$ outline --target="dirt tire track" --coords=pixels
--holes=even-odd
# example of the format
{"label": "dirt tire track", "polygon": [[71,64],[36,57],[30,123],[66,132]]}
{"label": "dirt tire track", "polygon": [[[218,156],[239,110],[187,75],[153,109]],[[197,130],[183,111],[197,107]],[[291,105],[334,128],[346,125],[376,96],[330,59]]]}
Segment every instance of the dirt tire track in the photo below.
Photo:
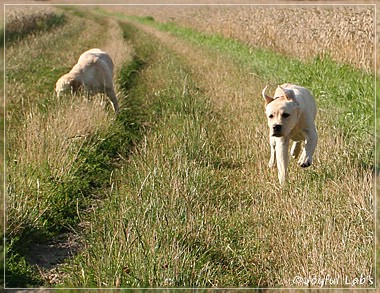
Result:
{"label": "dirt tire track", "polygon": [[[45,281],[50,284],[61,284],[64,274],[60,267],[67,259],[76,255],[82,248],[80,235],[75,232],[65,232],[67,233],[60,234],[42,244],[40,243],[32,245],[30,248],[28,260],[30,264],[37,266],[38,270]],[[125,43],[120,26],[116,20],[110,18],[107,23],[108,27],[109,39],[107,43],[100,47],[112,56],[115,66],[114,76],[121,70],[122,65],[131,61],[134,53],[131,47]],[[80,222],[79,228],[85,227],[87,223],[85,222]],[[118,90],[117,94],[120,102],[120,95]],[[85,121],[90,119],[88,117],[84,117]]]}
{"label": "dirt tire track", "polygon": [[[133,25],[156,39],[181,57],[191,69],[192,77],[203,91],[207,99],[211,100],[211,106],[218,114],[219,119],[223,120],[223,143],[225,147],[220,152],[219,157],[228,166],[222,171],[227,181],[231,182],[230,186],[246,186],[241,189],[234,189],[231,194],[236,200],[245,199],[252,186],[265,189],[272,185],[270,177],[258,176],[258,174],[268,174],[267,161],[267,152],[257,150],[266,150],[267,144],[267,127],[263,112],[263,101],[259,94],[264,83],[258,77],[245,71],[223,56],[214,54],[157,29],[131,21]],[[252,256],[256,265],[253,275],[270,274],[267,260],[262,260],[260,254]],[[243,213],[256,214],[263,213],[260,206],[252,205],[249,211]],[[257,229],[257,239],[266,239],[268,231]],[[277,262],[276,257],[273,253],[273,261]],[[268,279],[269,283],[273,281]]]}

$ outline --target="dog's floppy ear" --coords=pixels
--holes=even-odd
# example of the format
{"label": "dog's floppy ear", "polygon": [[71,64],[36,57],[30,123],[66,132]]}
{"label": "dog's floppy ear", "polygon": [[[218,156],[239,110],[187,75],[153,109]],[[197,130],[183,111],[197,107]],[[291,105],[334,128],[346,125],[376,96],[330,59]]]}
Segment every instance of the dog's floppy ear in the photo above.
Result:
{"label": "dog's floppy ear", "polygon": [[279,90],[280,88],[283,93],[283,96],[287,98],[288,100],[295,101],[295,95],[293,90],[289,89],[285,89],[280,86],[278,86]]}
{"label": "dog's floppy ear", "polygon": [[274,100],[273,98],[269,96],[265,93],[268,86],[268,85],[263,89],[262,94],[263,98],[265,99],[267,104],[268,104]]}
{"label": "dog's floppy ear", "polygon": [[77,93],[79,89],[82,86],[82,82],[81,81],[74,78],[72,79],[70,79],[69,84],[70,85],[72,94],[73,94]]}

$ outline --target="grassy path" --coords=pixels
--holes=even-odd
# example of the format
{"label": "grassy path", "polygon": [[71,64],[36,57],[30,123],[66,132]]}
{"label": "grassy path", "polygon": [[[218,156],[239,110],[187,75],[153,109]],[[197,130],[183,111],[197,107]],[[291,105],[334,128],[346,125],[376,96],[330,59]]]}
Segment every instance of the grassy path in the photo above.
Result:
{"label": "grassy path", "polygon": [[[23,287],[41,284],[40,275],[27,266],[27,258],[33,265],[36,258],[44,276],[45,265],[51,266],[51,262],[55,262],[55,251],[62,255],[62,246],[68,245],[65,241],[70,242],[66,235],[58,235],[59,241],[53,240],[57,234],[71,232],[78,223],[78,209],[86,209],[94,199],[101,197],[99,189],[109,184],[109,177],[115,167],[114,161],[122,154],[130,149],[138,120],[138,112],[132,105],[124,113],[133,112],[121,125],[107,109],[107,101],[104,97],[98,96],[90,100],[83,96],[57,99],[53,93],[56,80],[73,64],[84,48],[99,46],[103,47],[115,57],[117,75],[123,62],[129,64],[133,54],[124,42],[118,23],[109,19],[96,20],[65,14],[65,24],[52,31],[29,35],[19,41],[7,45],[6,52],[6,70],[7,74],[6,95],[7,114],[6,118],[7,164],[7,259],[6,274],[7,286]],[[120,130],[120,142],[112,138]],[[123,103],[123,92],[118,92],[119,96]],[[111,148],[112,142],[118,145]],[[133,119],[133,125],[127,120]],[[33,255],[29,256],[29,251],[33,251]],[[36,247],[42,248],[37,253]],[[109,39],[105,38],[106,31]],[[71,50],[62,50],[63,47]]]}
{"label": "grassy path", "polygon": [[[10,185],[19,188],[11,193],[10,235],[15,239],[29,230],[24,226],[16,226],[21,211],[29,209],[22,221],[34,228],[33,232],[72,227],[80,237],[78,254],[57,268],[59,277],[55,282],[67,287],[306,287],[312,279],[329,275],[340,280],[337,287],[346,286],[343,282],[364,275],[370,277],[374,276],[372,174],[373,144],[368,126],[373,118],[368,109],[373,88],[370,77],[349,68],[320,60],[304,63],[272,53],[253,49],[218,36],[208,36],[170,24],[160,24],[149,18],[128,17],[100,10],[84,15],[78,8],[66,12],[78,16],[73,23],[58,32],[64,35],[73,34],[78,24],[96,29],[100,36],[111,35],[111,39],[101,41],[117,62],[118,69],[117,78],[122,110],[120,115],[114,120],[101,102],[82,100],[77,107],[73,100],[51,101],[46,98],[49,91],[45,84],[33,96],[24,95],[18,84],[17,57],[23,54],[15,49],[9,68],[14,80],[12,91],[7,94],[23,101],[22,108],[15,99],[11,104],[11,124],[18,117],[25,119],[17,133],[30,135],[43,129],[41,138],[51,138],[39,154],[41,139],[35,139],[35,152],[41,157],[28,156],[20,148],[19,153],[26,164],[12,164],[7,168],[30,176],[11,177]],[[313,168],[302,170],[293,161],[290,165],[289,185],[282,189],[278,187],[276,172],[267,168],[269,156],[267,129],[260,92],[266,83],[273,85],[290,80],[310,86],[319,103],[318,128],[320,138]],[[60,160],[49,154],[49,148],[68,142],[74,131],[83,131],[83,141],[67,145],[67,169],[60,168]],[[84,29],[80,45],[72,47],[79,52],[83,46],[97,43]],[[14,199],[20,194],[36,194],[20,207]],[[33,104],[41,100],[52,106],[43,112]],[[57,129],[68,129],[62,137],[55,134]],[[296,276],[303,277],[302,283],[293,283]],[[17,146],[16,131],[11,141]],[[54,217],[41,220],[52,211]],[[52,178],[61,182],[57,186],[51,182]],[[347,85],[340,80],[344,72]],[[46,161],[47,170],[39,167]],[[29,208],[37,203],[38,210]],[[66,125],[78,125],[73,130]],[[73,110],[77,115],[70,119]]]}
{"label": "grassy path", "polygon": [[[323,109],[319,124],[321,140],[315,166],[306,172],[291,165],[291,184],[285,189],[277,189],[275,173],[266,168],[267,158],[266,124],[262,114],[262,103],[259,93],[264,83],[246,68],[237,64],[232,55],[225,54],[159,30],[153,25],[132,23],[124,27],[127,37],[135,47],[137,53],[150,60],[147,69],[142,72],[138,86],[131,91],[132,96],[143,88],[148,101],[161,99],[160,118],[115,179],[117,188],[112,192],[110,200],[102,206],[101,213],[95,213],[91,231],[86,237],[87,251],[70,264],[86,270],[83,275],[69,281],[69,285],[92,286],[138,286],[147,287],[166,286],[185,287],[284,286],[305,285],[292,283],[296,276],[308,277],[323,274],[333,274],[342,280],[363,273],[371,276],[373,272],[373,216],[371,198],[371,171],[346,160],[338,162],[325,149],[344,157],[346,144],[339,130],[329,127],[334,113]],[[107,238],[100,241],[100,234]]]}

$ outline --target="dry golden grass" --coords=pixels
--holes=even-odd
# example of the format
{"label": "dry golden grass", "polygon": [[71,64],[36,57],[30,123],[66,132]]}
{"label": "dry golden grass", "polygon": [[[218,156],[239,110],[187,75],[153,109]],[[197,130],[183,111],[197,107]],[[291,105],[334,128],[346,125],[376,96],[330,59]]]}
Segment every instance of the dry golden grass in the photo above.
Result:
{"label": "dry golden grass", "polygon": [[[72,175],[84,159],[78,156],[84,144],[89,144],[88,137],[96,137],[98,132],[105,131],[113,117],[112,113],[103,110],[106,102],[99,95],[96,100],[90,101],[85,97],[72,97],[71,102],[63,100],[57,104],[57,108],[45,115],[37,110],[30,111],[22,124],[15,127],[13,131],[8,128],[7,138],[8,146],[12,146],[13,154],[8,156],[13,159],[7,163],[8,187],[7,211],[8,215],[7,232],[8,237],[13,237],[24,230],[26,225],[37,224],[43,214],[52,207],[48,203],[52,200],[46,192],[47,175],[59,185]],[[16,200],[19,196],[22,200]],[[37,199],[33,195],[37,194]],[[31,205],[35,208],[30,209]]]}
{"label": "dry golden grass", "polygon": [[[125,43],[121,43],[122,37],[120,30],[116,22],[111,20],[100,23],[68,15],[68,24],[51,32],[46,32],[37,37],[30,36],[21,41],[7,47],[7,70],[13,77],[7,84],[7,134],[8,162],[7,166],[8,182],[8,235],[15,235],[25,228],[25,224],[37,221],[46,209],[43,205],[48,205],[45,199],[27,198],[32,194],[36,193],[45,179],[45,184],[41,189],[46,188],[46,175],[59,183],[75,172],[74,166],[81,166],[77,156],[84,144],[88,144],[90,139],[97,143],[96,139],[100,133],[104,134],[115,119],[115,114],[109,111],[109,99],[101,94],[91,97],[80,95],[69,97],[57,98],[54,93],[54,85],[60,75],[67,72],[75,63],[82,52],[92,47],[98,47],[109,52],[115,63],[115,75],[124,61],[129,59],[132,52]],[[30,201],[36,201],[36,211],[30,211]],[[26,196],[26,201],[18,201],[17,196]],[[66,35],[77,35],[77,39],[67,39]],[[39,174],[37,180],[29,178],[31,174]],[[26,11],[24,7],[18,7],[18,12]],[[50,48],[50,56],[46,56],[46,48]],[[40,59],[32,67],[35,58]],[[61,50],[69,46],[70,50]],[[26,13],[24,19],[30,14]]]}
{"label": "dry golden grass", "polygon": [[55,178],[63,178],[78,160],[78,153],[88,137],[95,136],[97,132],[101,132],[105,130],[112,119],[112,114],[104,110],[106,101],[101,96],[97,96],[94,100],[90,101],[85,97],[77,96],[72,98],[70,102],[63,101],[57,105],[57,110],[46,115],[41,115],[37,112],[30,112],[17,135],[12,142],[16,144],[22,151],[17,159],[17,165],[22,166],[26,166],[30,165],[37,166],[43,162],[47,162],[51,175]]}
{"label": "dry golden grass", "polygon": [[122,32],[120,28],[118,22],[111,18],[108,21],[109,28],[107,40],[102,47],[106,52],[110,54],[114,62],[115,68],[115,73],[119,71],[121,67],[125,62],[129,62],[132,58],[132,51],[131,47],[126,46],[125,42],[122,37]]}
{"label": "dry golden grass", "polygon": [[131,15],[153,16],[157,21],[166,22],[173,22],[197,29],[203,32],[214,33],[219,33],[225,36],[237,39],[249,44],[254,47],[267,48],[286,54],[302,58],[309,58],[321,54],[328,54],[336,60],[354,65],[359,68],[369,71],[373,70],[375,61],[374,52],[375,30],[374,24],[375,12],[375,6],[303,6],[298,5],[258,6],[240,6],[191,6],[129,7],[121,9],[125,13]]}
{"label": "dry golden grass", "polygon": [[21,34],[25,32],[29,32],[35,28],[38,22],[42,23],[47,21],[56,15],[56,11],[53,7],[45,6],[14,6],[10,5],[6,7],[5,20],[6,29],[7,33],[17,33]]}
{"label": "dry golden grass", "polygon": [[[267,1],[257,0],[253,2],[248,0],[238,1],[222,0],[218,1],[192,0],[194,6],[186,7],[181,5],[183,1],[161,1],[162,6],[131,6],[121,9],[128,14],[150,15],[161,21],[174,21],[204,31],[222,33],[227,36],[240,39],[254,46],[274,49],[293,56],[308,57],[313,56],[318,53],[329,53],[337,60],[347,62],[371,72],[376,64],[377,73],[380,69],[380,54],[376,55],[376,62],[374,55],[374,42],[379,43],[379,33],[375,37],[375,24],[379,32],[380,17],[377,17],[377,24],[374,23],[375,6],[376,1],[347,1],[343,3],[352,6],[343,6],[341,1],[329,1],[330,7],[325,2],[277,0],[268,5]],[[196,5],[213,4],[244,4],[248,6],[223,6],[201,7]],[[83,0],[79,3],[90,4],[108,4],[103,0]],[[50,0],[50,4],[61,3],[74,4],[73,0]],[[127,4],[132,1],[115,0],[111,3]],[[296,39],[296,43],[290,44],[285,41],[289,38]],[[156,4],[156,1],[146,1],[145,4]],[[173,7],[164,6],[166,4],[179,4]],[[358,5],[373,5],[366,8]],[[124,6],[120,6],[111,9],[119,9]],[[299,42],[306,42],[300,47]],[[305,5],[301,10],[299,5]]]}

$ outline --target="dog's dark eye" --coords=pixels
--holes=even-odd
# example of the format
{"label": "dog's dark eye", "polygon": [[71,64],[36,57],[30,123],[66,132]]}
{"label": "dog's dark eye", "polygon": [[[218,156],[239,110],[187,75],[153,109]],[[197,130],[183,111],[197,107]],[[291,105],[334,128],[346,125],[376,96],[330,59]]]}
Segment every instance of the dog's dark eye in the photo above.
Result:
{"label": "dog's dark eye", "polygon": [[267,117],[272,118],[274,117],[273,114],[271,114]]}
{"label": "dog's dark eye", "polygon": [[283,113],[282,116],[282,117],[286,118],[290,116],[291,115],[287,113]]}

